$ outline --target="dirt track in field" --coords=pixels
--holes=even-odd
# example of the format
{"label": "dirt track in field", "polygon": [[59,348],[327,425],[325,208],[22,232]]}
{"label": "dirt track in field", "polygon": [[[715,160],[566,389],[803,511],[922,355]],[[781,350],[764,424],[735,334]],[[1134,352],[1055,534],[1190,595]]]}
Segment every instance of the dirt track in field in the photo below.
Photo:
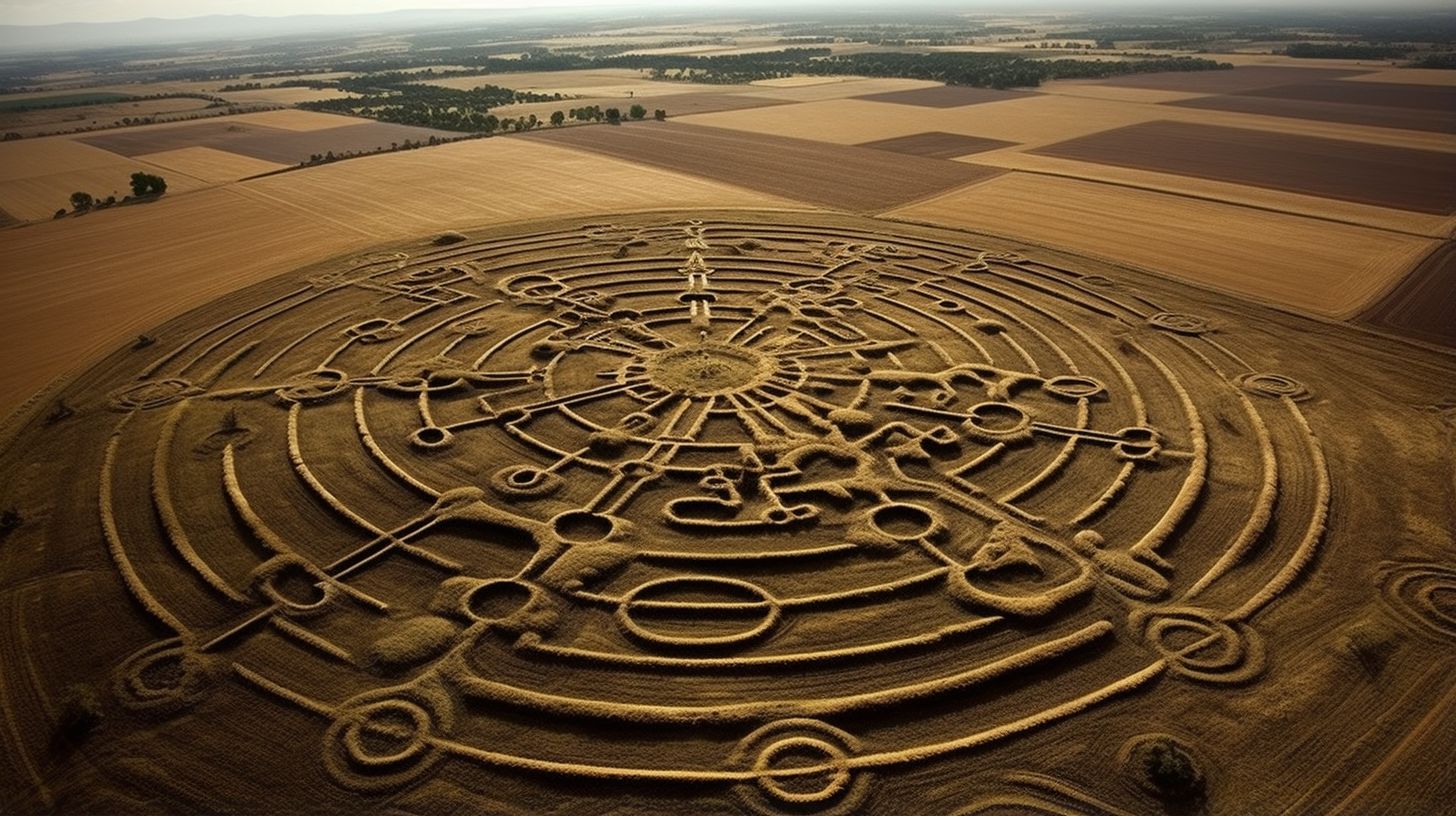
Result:
{"label": "dirt track in field", "polygon": [[1034,153],[1079,160],[1232,182],[1429,213],[1446,214],[1456,210],[1456,157],[1443,153],[1226,127],[1158,121],[1107,131],[1035,149]]}
{"label": "dirt track in field", "polygon": [[990,178],[1005,172],[967,163],[895,154],[870,148],[831,144],[694,125],[652,122],[616,127],[571,128],[539,132],[533,138],[696,175],[766,193],[785,196],[850,211],[877,212],[976,181]]}

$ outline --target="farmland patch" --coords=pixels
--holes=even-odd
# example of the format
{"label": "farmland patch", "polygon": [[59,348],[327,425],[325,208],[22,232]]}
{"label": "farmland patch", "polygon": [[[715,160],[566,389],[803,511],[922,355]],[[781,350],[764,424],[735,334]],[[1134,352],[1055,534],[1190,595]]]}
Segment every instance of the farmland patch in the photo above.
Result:
{"label": "farmland patch", "polygon": [[1452,155],[1350,141],[1308,137],[1237,128],[1159,121],[1108,131],[1034,149],[1041,154],[1226,181],[1437,214],[1448,214],[1456,209],[1456,162]]}

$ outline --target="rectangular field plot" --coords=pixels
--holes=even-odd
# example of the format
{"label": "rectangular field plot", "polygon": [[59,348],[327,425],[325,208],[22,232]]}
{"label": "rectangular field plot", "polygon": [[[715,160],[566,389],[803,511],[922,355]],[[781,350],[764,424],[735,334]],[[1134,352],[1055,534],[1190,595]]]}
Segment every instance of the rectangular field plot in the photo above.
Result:
{"label": "rectangular field plot", "polygon": [[900,137],[863,143],[858,146],[873,148],[902,154],[934,158],[949,159],[1002,148],[1014,146],[1013,142],[941,132],[927,132]]}
{"label": "rectangular field plot", "polygon": [[1004,172],[970,164],[903,155],[878,150],[669,122],[619,127],[571,128],[540,132],[534,138],[700,176],[754,190],[848,210],[875,212]]}
{"label": "rectangular field plot", "polygon": [[1279,85],[1335,79],[1365,73],[1369,70],[1270,66],[1255,65],[1223,70],[1137,74],[1088,81],[1093,84],[1212,94],[1230,94]]}
{"label": "rectangular field plot", "polygon": [[1438,344],[1456,347],[1456,242],[1446,241],[1427,257],[1391,291],[1377,301],[1359,317],[1360,321],[1385,330],[1391,330]]}
{"label": "rectangular field plot", "polygon": [[871,94],[855,97],[865,100],[934,108],[952,108],[1020,98],[1033,95],[1023,92],[961,86],[945,86]]}
{"label": "rectangular field plot", "polygon": [[1158,120],[1095,134],[1038,148],[1030,152],[1071,159],[1231,182],[1434,214],[1448,214],[1456,210],[1456,159],[1450,154],[1339,140]]}
{"label": "rectangular field plot", "polygon": [[213,183],[232,181],[284,168],[289,165],[259,159],[209,147],[196,146],[142,155],[137,159],[161,168],[182,173]]}
{"label": "rectangular field plot", "polygon": [[888,215],[985,231],[1128,263],[1204,286],[1343,318],[1352,315],[1401,277],[1438,241],[1426,238],[1172,195],[1080,180],[1011,173],[984,183],[893,211]]}
{"label": "rectangular field plot", "polygon": [[368,122],[318,130],[292,131],[251,122],[213,121],[192,125],[112,133],[80,139],[85,143],[127,156],[136,156],[198,146],[214,148],[272,162],[295,164],[308,160],[311,155],[329,152],[366,151],[389,147],[393,143],[428,140],[432,136],[447,138],[458,137],[457,133],[379,122]]}
{"label": "rectangular field plot", "polygon": [[108,151],[65,138],[48,137],[34,139],[16,140],[0,143],[0,181],[4,181],[115,165],[124,163],[124,159]]}
{"label": "rectangular field plot", "polygon": [[1382,84],[1386,83],[1403,84],[1416,84],[1452,87],[1456,85],[1456,72],[1442,69],[1418,68],[1395,68],[1351,77],[1347,81]]}
{"label": "rectangular field plot", "polygon": [[81,128],[100,128],[118,126],[124,118],[157,117],[164,120],[171,114],[211,115],[207,108],[208,100],[188,97],[181,97],[39,109],[27,111],[11,112],[0,111],[0,130],[31,136],[48,133],[60,133]]}
{"label": "rectangular field plot", "polygon": [[950,133],[1027,145],[1046,144],[1122,126],[1164,118],[1162,107],[1047,94],[1027,94],[1011,99],[955,108],[933,108],[864,100],[860,98],[821,101],[737,111],[720,112],[691,117],[690,123],[843,144],[861,144],[931,132]]}
{"label": "rectangular field plot", "polygon": [[240,115],[231,120],[261,125],[292,131],[308,131],[329,129],[357,124],[363,121],[358,117],[298,109],[281,109]]}
{"label": "rectangular field plot", "polygon": [[[50,137],[0,143],[0,207],[16,219],[30,221],[48,219],[59,209],[70,209],[69,197],[72,192],[85,192],[102,199],[113,194],[119,199],[130,193],[129,180],[132,172],[159,172],[156,166],[64,138]],[[180,172],[166,175],[169,192],[182,192],[204,186],[203,181]]]}
{"label": "rectangular field plot", "polygon": [[131,94],[110,92],[88,92],[80,93],[59,94],[50,96],[39,95],[5,99],[0,101],[0,112],[7,112],[17,108],[62,107],[116,102],[132,98]]}
{"label": "rectangular field plot", "polygon": [[1456,111],[1456,87],[1447,87],[1425,84],[1363,83],[1340,80],[1333,80],[1282,85],[1246,91],[1241,95],[1316,102],[1322,102],[1437,111]]}
{"label": "rectangular field plot", "polygon": [[[843,76],[828,77],[808,77],[820,81],[809,83],[790,83],[768,85],[779,80],[766,80],[755,82],[749,92],[755,95],[796,102],[806,102],[845,99],[872,94],[940,87],[941,83],[926,80]],[[804,77],[793,77],[788,79],[804,79]]]}
{"label": "rectangular field plot", "polygon": [[167,194],[178,194],[208,186],[205,182],[180,172],[167,172],[149,164],[125,160],[120,164],[97,168],[90,168],[12,180],[0,181],[0,205],[18,219],[30,221],[49,220],[58,209],[70,209],[69,196],[75,191],[87,192],[100,200],[114,195],[119,201],[130,194],[130,175],[135,172],[162,173],[167,180]]}
{"label": "rectangular field plot", "polygon": [[1242,113],[1387,128],[1443,133],[1456,133],[1456,106],[1438,107],[1419,107],[1384,104],[1364,104],[1272,95],[1298,92],[1345,98],[1368,98],[1362,94],[1339,94],[1329,90],[1329,85],[1346,84],[1362,87],[1354,83],[1319,83],[1312,86],[1293,86],[1300,91],[1275,88],[1256,94],[1233,94],[1202,97],[1167,103],[1173,106],[1234,113]]}

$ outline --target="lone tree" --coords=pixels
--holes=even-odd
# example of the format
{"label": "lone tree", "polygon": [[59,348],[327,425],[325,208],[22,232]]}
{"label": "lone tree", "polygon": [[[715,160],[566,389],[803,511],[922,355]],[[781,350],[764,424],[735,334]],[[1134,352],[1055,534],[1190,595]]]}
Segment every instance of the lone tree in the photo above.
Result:
{"label": "lone tree", "polygon": [[665,121],[667,117],[667,112],[663,109],[656,109],[654,112],[654,118],[658,121]]}
{"label": "lone tree", "polygon": [[633,104],[629,110],[629,115],[632,120],[641,120],[647,115],[647,111],[645,107],[639,104]]}
{"label": "lone tree", "polygon": [[621,120],[621,111],[617,108],[614,107],[606,109],[605,114],[606,121],[610,124],[615,125],[620,124]]}
{"label": "lone tree", "polygon": [[564,113],[560,110],[553,112],[550,116],[550,122],[553,127],[561,127],[564,123],[566,117]]}
{"label": "lone tree", "polygon": [[70,201],[72,208],[76,211],[83,211],[91,209],[95,202],[93,196],[88,193],[79,191],[73,192],[70,196]]}
{"label": "lone tree", "polygon": [[135,197],[159,196],[165,192],[167,187],[166,181],[161,176],[140,172],[131,174],[131,188]]}

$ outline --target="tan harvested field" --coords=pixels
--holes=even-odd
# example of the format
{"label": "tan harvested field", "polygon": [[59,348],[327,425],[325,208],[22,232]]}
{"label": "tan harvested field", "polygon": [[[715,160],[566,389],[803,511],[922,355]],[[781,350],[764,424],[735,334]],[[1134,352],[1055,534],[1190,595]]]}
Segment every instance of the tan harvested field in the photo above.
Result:
{"label": "tan harvested field", "polygon": [[199,81],[163,81],[147,83],[122,83],[94,85],[90,84],[60,83],[36,90],[15,92],[3,94],[6,100],[30,99],[74,93],[115,93],[141,96],[160,93],[210,93],[212,89],[223,83],[207,80]]}
{"label": "tan harvested field", "polygon": [[[130,175],[135,172],[158,172],[156,166],[63,138],[49,137],[0,143],[0,207],[17,220],[26,221],[50,219],[57,210],[70,208],[69,195],[78,191],[89,193],[101,199],[114,194],[118,200],[130,193]],[[169,192],[184,192],[206,186],[205,181],[180,173],[167,175]]]}
{"label": "tan harvested field", "polygon": [[[70,209],[69,197],[74,191],[86,192],[101,200],[113,195],[119,201],[130,193],[130,175],[135,172],[157,173],[161,168],[145,162],[122,159],[114,163],[98,167],[34,175],[0,181],[0,205],[15,218],[25,221],[39,221],[52,218],[57,210]],[[206,187],[207,181],[184,174],[175,172],[166,175],[169,192],[176,194]]]}
{"label": "tan harvested field", "polygon": [[87,127],[109,127],[125,118],[131,118],[206,111],[209,101],[196,98],[166,98],[131,102],[121,102],[58,108],[48,108],[19,112],[0,112],[0,131],[20,133],[23,137]]}
{"label": "tan harvested field", "polygon": [[792,76],[752,81],[748,84],[757,87],[786,88],[796,88],[839,83],[847,81],[854,81],[850,78],[838,76],[796,75]]}
{"label": "tan harvested field", "polygon": [[[140,333],[202,300],[211,299],[275,273],[275,264],[302,265],[377,242],[444,231],[468,225],[560,213],[680,206],[787,206],[793,202],[740,188],[513,137],[487,139],[352,160],[182,195],[170,191],[160,201],[0,232],[0,287],[7,293],[4,308],[26,319],[0,321],[0,347],[13,349],[14,358],[0,374],[0,416],[51,381],[99,352],[123,346]],[[105,275],[97,273],[96,258],[107,258]],[[236,261],[218,264],[224,254]]]}
{"label": "tan harvested field", "polygon": [[614,128],[569,128],[536,132],[534,138],[698,176],[847,211],[876,212],[996,175],[1003,171],[966,164],[872,149],[667,122],[645,122]]}
{"label": "tan harvested field", "polygon": [[373,151],[406,141],[423,142],[433,137],[446,139],[458,137],[458,133],[382,122],[340,117],[344,121],[352,123],[340,127],[310,130],[290,130],[249,122],[240,122],[230,118],[162,129],[127,129],[79,137],[79,141],[125,156],[137,156],[195,146],[210,147],[259,159],[291,165],[305,162],[314,154]]}
{"label": "tan harvested field", "polygon": [[304,102],[350,98],[357,95],[332,88],[313,89],[304,87],[288,87],[284,88],[266,88],[242,91],[219,92],[218,95],[230,101],[240,103],[259,103],[279,105],[292,105]]}
{"label": "tan harvested field", "polygon": [[1417,261],[1438,244],[1439,240],[1092,182],[1013,172],[967,189],[891,211],[889,216],[974,228],[1131,264],[1199,285],[1338,318],[1351,317],[1402,278]]}
{"label": "tan harvested field", "polygon": [[[769,108],[707,114],[687,119],[691,123],[851,144],[936,131],[1011,141],[1029,148],[1158,119],[1363,142],[1423,150],[1456,152],[1456,143],[1445,133],[1395,130],[1370,125],[1197,109],[1171,104],[1155,104],[1081,97],[1056,93],[1037,93],[1014,99],[965,107],[940,109],[841,98]],[[764,91],[763,96],[816,88]]]}
{"label": "tan harvested field", "polygon": [[116,154],[72,140],[57,138],[43,138],[0,142],[0,181],[7,181],[34,176],[115,165],[124,160]]}
{"label": "tan harvested field", "polygon": [[1028,94],[1021,97],[960,108],[934,108],[855,99],[837,99],[768,108],[690,116],[690,123],[847,144],[856,144],[935,131],[995,139],[1021,144],[1042,144],[1167,116],[1159,106],[1116,103],[1063,96]]}
{"label": "tan harvested field", "polygon": [[1456,155],[1234,128],[1163,121],[1129,126],[1037,148],[1033,152],[1087,162],[1104,163],[1271,188],[1445,216],[1456,213]]}
{"label": "tan harvested field", "polygon": [[[3,742],[0,794],[20,812],[220,812],[263,800],[311,814],[406,813],[857,814],[1149,814],[1169,812],[1169,762],[1198,788],[1201,813],[1436,813],[1456,791],[1442,752],[1451,733],[1451,461],[1436,440],[1450,437],[1451,357],[1033,243],[833,213],[722,210],[691,205],[652,213],[554,212],[548,220],[466,228],[456,244],[436,246],[425,218],[393,243],[337,249],[306,268],[288,254],[219,290],[171,321],[154,314],[149,346],[118,347],[12,426],[0,444],[1,504],[15,510],[0,549]],[[477,143],[542,161],[530,182],[570,183],[543,162],[569,152],[514,138]],[[230,271],[260,254],[213,245],[212,264]],[[591,180],[630,198],[628,180],[610,171]],[[1385,503],[1361,490],[1371,483],[1401,485]]]}
{"label": "tan harvested field", "polygon": [[233,181],[286,168],[287,164],[267,161],[236,153],[203,146],[193,146],[139,155],[137,159],[164,170],[175,171],[211,183]]}

